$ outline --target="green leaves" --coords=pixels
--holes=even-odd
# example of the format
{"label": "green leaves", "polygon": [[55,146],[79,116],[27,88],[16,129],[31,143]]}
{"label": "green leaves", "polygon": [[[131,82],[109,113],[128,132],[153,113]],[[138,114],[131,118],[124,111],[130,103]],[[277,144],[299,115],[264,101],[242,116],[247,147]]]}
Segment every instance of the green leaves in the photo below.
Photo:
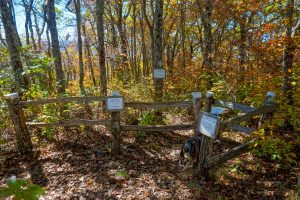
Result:
{"label": "green leaves", "polygon": [[5,143],[5,139],[1,136],[0,137],[0,145]]}
{"label": "green leaves", "polygon": [[25,179],[16,179],[16,177],[14,176],[7,181],[7,187],[4,187],[0,188],[0,199],[13,196],[14,198],[12,199],[21,200],[34,200],[38,199],[38,197],[45,194],[45,189],[37,185],[31,183],[29,180]]}

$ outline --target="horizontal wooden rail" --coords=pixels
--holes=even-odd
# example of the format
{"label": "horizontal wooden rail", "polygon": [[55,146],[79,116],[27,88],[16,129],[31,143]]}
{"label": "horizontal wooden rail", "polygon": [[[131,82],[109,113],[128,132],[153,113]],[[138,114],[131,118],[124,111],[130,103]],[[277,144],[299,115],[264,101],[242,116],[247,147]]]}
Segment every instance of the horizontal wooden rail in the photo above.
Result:
{"label": "horizontal wooden rail", "polygon": [[23,101],[20,102],[22,106],[26,106],[39,105],[53,103],[73,102],[81,102],[98,101],[106,101],[104,100],[108,97],[94,96],[86,96],[82,97],[68,97],[53,99],[43,99],[39,100]]}
{"label": "horizontal wooden rail", "polygon": [[255,128],[240,126],[242,125],[234,125],[230,127],[228,127],[232,130],[238,132],[242,132],[250,135],[252,133],[255,131]]}
{"label": "horizontal wooden rail", "polygon": [[29,126],[38,127],[47,127],[45,126],[55,127],[59,126],[66,127],[72,126],[89,125],[100,125],[107,126],[110,124],[110,120],[83,120],[74,119],[70,120],[65,120],[51,123],[41,122],[27,122],[25,123]]}
{"label": "horizontal wooden rail", "polygon": [[228,151],[212,157],[208,157],[205,161],[204,167],[209,168],[223,163],[231,159],[249,151],[251,145],[254,144],[255,140],[252,140],[248,142],[234,148]]}
{"label": "horizontal wooden rail", "polygon": [[181,125],[156,125],[150,126],[132,125],[125,125],[121,126],[121,131],[168,131],[185,130],[189,130],[194,129],[194,124],[185,124]]}
{"label": "horizontal wooden rail", "polygon": [[259,115],[264,114],[275,112],[278,108],[278,105],[274,104],[268,104],[266,105],[265,105],[252,111],[240,116],[237,116],[229,119],[223,122],[221,122],[221,130],[224,130],[225,128],[229,128],[234,125],[238,124],[244,121],[246,121],[254,117]]}
{"label": "horizontal wooden rail", "polygon": [[255,110],[255,108],[250,106],[244,105],[237,103],[230,102],[222,100],[215,100],[215,104],[219,106],[229,108],[235,110],[237,110],[247,113]]}
{"label": "horizontal wooden rail", "polygon": [[142,109],[152,109],[169,108],[179,107],[188,108],[192,108],[192,101],[178,101],[176,102],[150,102],[152,103],[146,102],[129,102],[125,103],[125,106],[128,107]]}

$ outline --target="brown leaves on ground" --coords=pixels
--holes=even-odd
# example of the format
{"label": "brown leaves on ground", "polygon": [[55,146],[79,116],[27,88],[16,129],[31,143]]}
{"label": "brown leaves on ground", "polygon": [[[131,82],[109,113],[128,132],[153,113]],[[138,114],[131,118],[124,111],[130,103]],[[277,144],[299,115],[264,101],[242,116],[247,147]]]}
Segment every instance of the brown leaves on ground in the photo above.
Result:
{"label": "brown leaves on ground", "polygon": [[[294,190],[300,170],[296,167],[289,172],[278,170],[272,165],[254,157],[249,153],[244,155],[229,162],[217,169],[212,170],[211,180],[203,183],[193,180],[190,171],[182,172],[182,167],[178,165],[178,157],[180,146],[186,138],[186,133],[181,132],[171,133],[123,133],[122,155],[115,158],[109,155],[109,134],[103,130],[98,130],[74,136],[75,140],[64,137],[65,133],[60,133],[58,142],[50,144],[39,145],[40,156],[38,160],[28,161],[15,157],[11,153],[7,158],[5,164],[5,174],[0,181],[2,185],[9,176],[15,175],[19,178],[30,178],[34,183],[44,186],[47,194],[39,199],[283,199]],[[221,144],[216,144],[215,152],[221,152],[237,144],[231,137],[221,138]],[[67,134],[70,138],[71,129]]]}

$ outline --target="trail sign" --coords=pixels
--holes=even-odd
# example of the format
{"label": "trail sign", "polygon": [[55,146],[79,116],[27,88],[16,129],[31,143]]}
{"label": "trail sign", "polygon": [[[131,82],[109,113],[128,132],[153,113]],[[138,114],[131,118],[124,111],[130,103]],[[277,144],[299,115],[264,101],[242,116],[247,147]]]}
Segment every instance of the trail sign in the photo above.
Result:
{"label": "trail sign", "polygon": [[197,99],[202,97],[202,96],[201,92],[192,92],[192,99]]}
{"label": "trail sign", "polygon": [[153,76],[154,74],[154,79],[165,79],[166,75],[165,69],[154,69],[154,73]]}
{"label": "trail sign", "polygon": [[214,138],[216,137],[218,128],[220,123],[220,118],[210,113],[202,112],[200,113],[200,117],[198,121],[199,125],[198,124],[199,129],[198,131],[203,134],[209,137]]}
{"label": "trail sign", "polygon": [[119,111],[123,111],[125,106],[124,103],[125,105],[124,101],[124,97],[120,96],[111,96],[106,98],[106,110],[112,112]]}

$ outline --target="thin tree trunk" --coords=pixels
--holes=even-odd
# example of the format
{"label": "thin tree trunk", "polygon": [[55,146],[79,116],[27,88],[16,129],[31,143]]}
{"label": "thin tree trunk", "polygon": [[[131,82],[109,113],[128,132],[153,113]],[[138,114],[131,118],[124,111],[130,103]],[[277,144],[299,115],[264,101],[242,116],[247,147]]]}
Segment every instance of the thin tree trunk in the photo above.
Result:
{"label": "thin tree trunk", "polygon": [[[155,5],[154,24],[153,34],[154,36],[154,50],[153,54],[154,62],[154,69],[162,69],[164,68],[163,61],[163,5],[164,1],[162,0],[156,0]],[[154,79],[155,87],[155,101],[159,101],[162,100],[163,94],[163,80],[161,79],[156,79],[155,81]]]}
{"label": "thin tree trunk", "polygon": [[79,63],[79,83],[81,94],[85,94],[84,83],[84,71],[83,56],[82,45],[81,28],[81,9],[80,0],[73,0],[73,2],[75,6],[76,21],[77,29],[78,47]]}
{"label": "thin tree trunk", "polygon": [[[288,0],[286,6],[286,12],[285,16],[287,21],[286,26],[286,31],[285,36],[287,41],[284,47],[283,56],[282,66],[283,76],[283,84],[282,89],[288,105],[291,106],[294,104],[293,97],[292,75],[293,59],[294,55],[295,45],[293,42],[292,34],[293,30],[293,20],[294,4],[294,0]],[[294,128],[290,122],[290,117],[291,116],[287,115],[285,120],[284,123],[285,128],[293,130]]]}
{"label": "thin tree trunk", "polygon": [[105,55],[104,36],[104,19],[103,21],[104,13],[104,0],[96,0],[96,6],[97,24],[98,37],[99,49],[99,61],[101,78],[100,79],[101,91],[102,95],[107,95],[107,79],[106,74]]}
{"label": "thin tree trunk", "polygon": [[236,81],[240,82],[244,80],[245,72],[246,53],[246,42],[247,38],[246,23],[246,16],[247,15],[243,14],[239,23],[240,27],[240,36],[239,53],[239,58],[238,75],[238,80]]}
{"label": "thin tree trunk", "polygon": [[23,66],[21,60],[19,49],[21,47],[20,44],[18,34],[13,24],[13,16],[12,16],[8,6],[8,2],[5,0],[1,0],[0,3],[0,9],[1,15],[6,37],[6,41],[8,46],[8,48],[10,55],[10,60],[14,73],[15,85],[13,89],[13,91],[19,93],[20,95],[22,94],[22,90],[27,90],[28,88],[28,83],[26,79],[23,75]]}
{"label": "thin tree trunk", "polygon": [[64,94],[65,92],[65,80],[62,67],[62,63],[60,49],[56,22],[55,5],[55,0],[48,0],[47,5],[47,21],[50,32],[52,45],[52,54],[55,59],[55,69],[56,75],[57,89],[57,93],[60,94]]}
{"label": "thin tree trunk", "polygon": [[146,45],[145,36],[144,27],[145,29],[144,25],[144,21],[143,16],[142,14],[140,18],[141,33],[141,37],[142,41],[141,40],[142,46],[142,50],[143,66],[143,76],[147,76],[149,75],[148,72],[148,67],[149,69],[148,63],[148,59]]}
{"label": "thin tree trunk", "polygon": [[88,65],[90,72],[94,87],[97,87],[95,76],[94,70],[91,57],[91,51],[89,43],[87,33],[86,35],[86,30],[85,23],[82,23],[82,27],[84,39],[86,54],[87,57]]}
{"label": "thin tree trunk", "polygon": [[181,25],[181,51],[182,49],[181,66],[183,68],[185,68],[186,64],[186,52],[185,47],[186,49],[185,45],[186,35],[185,30],[186,32],[185,28],[186,18],[185,20],[186,16],[185,15],[186,11],[185,6],[186,8],[186,2],[182,1],[181,6],[181,21],[180,19]]}
{"label": "thin tree trunk", "polygon": [[133,0],[132,5],[133,3],[133,66],[135,70],[135,78],[137,81],[140,77],[140,72],[139,65],[137,63],[137,46],[136,29],[136,4]]}
{"label": "thin tree trunk", "polygon": [[17,29],[17,26],[15,16],[15,12],[13,2],[14,1],[10,0],[6,1],[8,0],[4,1],[7,2],[9,12],[12,17],[12,24],[14,28],[17,38],[18,45],[21,47],[22,45]]}

